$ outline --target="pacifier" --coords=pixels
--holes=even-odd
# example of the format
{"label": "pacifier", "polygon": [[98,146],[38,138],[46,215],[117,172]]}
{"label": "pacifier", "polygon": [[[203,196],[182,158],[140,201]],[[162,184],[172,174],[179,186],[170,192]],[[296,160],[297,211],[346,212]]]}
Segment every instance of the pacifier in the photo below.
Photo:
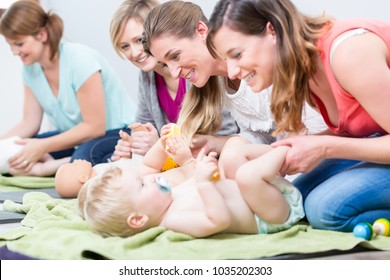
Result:
{"label": "pacifier", "polygon": [[161,191],[165,192],[169,192],[171,191],[171,187],[169,186],[168,182],[165,178],[161,176],[157,176],[156,179],[156,183],[158,187],[159,187]]}

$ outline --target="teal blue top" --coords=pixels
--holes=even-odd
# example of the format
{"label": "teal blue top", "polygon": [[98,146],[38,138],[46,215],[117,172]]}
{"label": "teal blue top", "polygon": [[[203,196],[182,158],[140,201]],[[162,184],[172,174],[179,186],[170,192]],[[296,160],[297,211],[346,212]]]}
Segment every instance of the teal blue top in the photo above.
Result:
{"label": "teal blue top", "polygon": [[96,51],[84,45],[66,42],[62,42],[59,49],[60,63],[59,91],[57,98],[53,93],[44,74],[42,67],[38,62],[31,65],[23,67],[23,80],[26,86],[31,89],[50,121],[58,130],[63,132],[72,128],[82,122],[82,117],[77,97],[77,92],[87,79],[95,73],[100,71],[104,90],[106,113],[106,131],[123,127],[134,122],[135,118],[136,107],[117,76],[104,57]]}

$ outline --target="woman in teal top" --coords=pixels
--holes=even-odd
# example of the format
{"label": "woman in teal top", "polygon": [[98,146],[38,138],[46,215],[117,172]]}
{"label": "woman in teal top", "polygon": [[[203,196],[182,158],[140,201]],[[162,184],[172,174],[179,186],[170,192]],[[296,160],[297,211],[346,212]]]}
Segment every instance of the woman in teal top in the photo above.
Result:
{"label": "woman in teal top", "polygon": [[[71,156],[71,162],[75,159],[84,159],[90,161],[93,165],[107,161],[111,155],[119,138],[119,131],[134,121],[135,108],[119,80],[108,63],[98,52],[83,45],[72,43],[60,43],[63,31],[63,23],[59,16],[50,12],[46,13],[39,5],[31,1],[18,1],[8,8],[1,18],[0,31],[10,45],[12,52],[20,57],[23,63],[24,101],[23,120],[0,138],[19,135],[22,139],[19,143],[24,145],[23,149],[9,161],[10,166],[27,171],[48,152],[55,158]],[[58,131],[37,135],[41,125],[44,112]]]}

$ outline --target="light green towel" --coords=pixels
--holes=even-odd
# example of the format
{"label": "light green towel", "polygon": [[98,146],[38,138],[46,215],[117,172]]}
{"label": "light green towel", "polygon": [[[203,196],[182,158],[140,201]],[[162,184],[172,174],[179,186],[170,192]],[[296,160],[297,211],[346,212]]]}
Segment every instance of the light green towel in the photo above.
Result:
{"label": "light green towel", "polygon": [[10,229],[0,234],[0,245],[7,245],[9,249],[23,253],[36,258],[69,260],[70,259],[93,259],[97,258],[116,259],[247,259],[270,257],[284,254],[303,253],[315,253],[333,250],[349,250],[359,245],[371,249],[390,250],[390,237],[380,236],[371,241],[355,238],[352,233],[343,233],[330,231],[316,230],[304,224],[294,226],[288,230],[274,234],[250,235],[220,234],[204,239],[196,239],[184,234],[176,233],[161,227],[155,227],[132,237],[124,238],[115,237],[103,238],[91,232],[78,214],[76,200],[53,199],[45,193],[35,192],[26,193],[23,199],[23,204],[17,204],[11,201],[5,201],[4,208],[11,211],[27,214],[22,223],[25,227]]}
{"label": "light green towel", "polygon": [[54,177],[46,177],[24,176],[17,176],[11,177],[1,176],[0,174],[0,192],[10,192],[24,190],[28,189],[49,188],[53,188],[54,186]]}

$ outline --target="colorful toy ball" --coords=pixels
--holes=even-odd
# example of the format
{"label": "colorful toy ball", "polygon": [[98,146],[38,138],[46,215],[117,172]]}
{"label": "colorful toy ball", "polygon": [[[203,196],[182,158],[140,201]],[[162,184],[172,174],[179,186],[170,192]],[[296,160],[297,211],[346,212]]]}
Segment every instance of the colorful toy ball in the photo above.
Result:
{"label": "colorful toy ball", "polygon": [[214,172],[211,179],[212,181],[216,181],[220,180],[220,175],[219,171],[215,171],[217,172]]}
{"label": "colorful toy ball", "polygon": [[376,234],[386,236],[390,236],[390,224],[389,220],[385,219],[386,218],[382,218],[377,220],[376,220],[373,225],[373,229]]}
{"label": "colorful toy ball", "polygon": [[354,236],[359,238],[363,238],[367,240],[371,240],[373,236],[374,232],[372,227],[369,223],[363,222],[361,223],[359,223],[354,227],[353,232]]}

